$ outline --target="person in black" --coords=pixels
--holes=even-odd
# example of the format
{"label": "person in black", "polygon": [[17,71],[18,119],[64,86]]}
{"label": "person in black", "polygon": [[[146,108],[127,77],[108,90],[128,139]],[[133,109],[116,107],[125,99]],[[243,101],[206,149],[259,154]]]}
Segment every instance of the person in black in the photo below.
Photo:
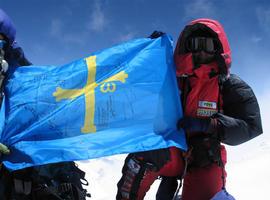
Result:
{"label": "person in black", "polygon": [[[64,162],[60,163],[50,164],[40,166],[32,167],[11,172],[1,163],[0,168],[0,199],[3,200],[84,200],[88,195],[86,191],[82,186],[81,179],[84,179],[85,173],[76,166],[74,162]],[[5,12],[0,9],[0,83],[1,93],[0,100],[1,104],[4,93],[4,86],[5,82],[12,74],[16,69],[17,67],[31,65],[31,64],[25,56],[23,50],[15,41],[16,31],[12,22]],[[0,154],[12,154],[5,145],[0,143]]]}

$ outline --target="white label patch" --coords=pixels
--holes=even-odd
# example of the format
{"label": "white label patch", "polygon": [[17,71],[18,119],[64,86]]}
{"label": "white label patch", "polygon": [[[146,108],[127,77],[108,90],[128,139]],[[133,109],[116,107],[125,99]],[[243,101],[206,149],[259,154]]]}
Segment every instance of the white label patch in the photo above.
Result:
{"label": "white label patch", "polygon": [[217,110],[207,109],[198,109],[197,112],[197,116],[208,117],[212,116],[212,115],[217,113]]}
{"label": "white label patch", "polygon": [[207,108],[216,109],[217,107],[217,106],[216,102],[203,101],[199,101],[199,107],[203,108]]}

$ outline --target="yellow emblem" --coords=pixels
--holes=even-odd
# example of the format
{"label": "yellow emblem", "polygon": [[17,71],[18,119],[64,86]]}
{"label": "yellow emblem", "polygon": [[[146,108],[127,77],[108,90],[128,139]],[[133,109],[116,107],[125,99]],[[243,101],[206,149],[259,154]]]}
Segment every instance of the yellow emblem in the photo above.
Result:
{"label": "yellow emblem", "polygon": [[86,133],[91,133],[96,132],[96,127],[94,123],[95,105],[95,89],[100,86],[100,90],[102,93],[113,92],[116,90],[116,84],[113,82],[118,81],[124,84],[129,75],[123,71],[122,71],[103,81],[99,83],[95,82],[96,72],[96,56],[91,56],[85,59],[87,64],[88,72],[87,82],[85,86],[83,88],[79,89],[62,89],[61,87],[57,87],[55,93],[54,91],[53,95],[56,99],[56,101],[60,101],[64,99],[73,99],[77,98],[82,95],[86,96],[85,97],[85,118],[84,125],[81,129],[81,132]]}

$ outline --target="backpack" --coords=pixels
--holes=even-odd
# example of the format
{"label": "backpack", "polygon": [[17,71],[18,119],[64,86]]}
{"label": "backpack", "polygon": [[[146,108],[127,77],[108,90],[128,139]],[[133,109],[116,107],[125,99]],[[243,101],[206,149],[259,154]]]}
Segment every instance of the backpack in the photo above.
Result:
{"label": "backpack", "polygon": [[89,184],[85,178],[85,172],[79,169],[74,162],[62,162],[60,163],[56,163],[33,167],[11,172],[4,168],[1,169],[0,188],[0,199],[7,200],[74,200],[84,200],[91,195],[86,192],[88,191],[81,186]]}

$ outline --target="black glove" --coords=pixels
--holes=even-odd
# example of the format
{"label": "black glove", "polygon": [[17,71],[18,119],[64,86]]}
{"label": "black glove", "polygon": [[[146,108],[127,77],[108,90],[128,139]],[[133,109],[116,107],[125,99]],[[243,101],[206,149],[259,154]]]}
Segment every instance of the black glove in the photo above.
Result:
{"label": "black glove", "polygon": [[149,38],[154,39],[160,37],[166,33],[159,31],[154,31],[149,37]]}
{"label": "black glove", "polygon": [[198,132],[208,133],[212,133],[215,132],[216,127],[215,125],[216,120],[211,118],[199,118],[189,117],[185,117],[179,120],[177,125],[178,129],[182,128],[189,133]]}

